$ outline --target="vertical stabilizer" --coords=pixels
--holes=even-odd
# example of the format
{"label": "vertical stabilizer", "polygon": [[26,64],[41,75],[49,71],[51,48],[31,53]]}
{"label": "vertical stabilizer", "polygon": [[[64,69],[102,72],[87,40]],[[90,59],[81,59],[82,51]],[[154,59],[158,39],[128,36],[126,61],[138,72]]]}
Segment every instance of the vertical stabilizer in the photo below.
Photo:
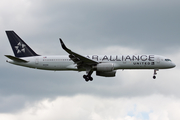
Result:
{"label": "vertical stabilizer", "polygon": [[16,57],[26,57],[33,56],[37,56],[39,55],[35,53],[22,39],[13,31],[6,31],[6,33],[8,37],[10,43],[15,56]]}

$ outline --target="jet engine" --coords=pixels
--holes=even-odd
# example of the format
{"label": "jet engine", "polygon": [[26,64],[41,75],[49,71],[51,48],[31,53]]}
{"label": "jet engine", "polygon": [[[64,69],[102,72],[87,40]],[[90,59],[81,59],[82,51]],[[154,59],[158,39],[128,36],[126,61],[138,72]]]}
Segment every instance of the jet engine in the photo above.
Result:
{"label": "jet engine", "polygon": [[111,77],[115,77],[116,71],[114,70],[110,72],[108,72],[96,71],[96,75],[98,76]]}
{"label": "jet engine", "polygon": [[114,64],[112,63],[100,63],[95,67],[96,71],[96,75],[99,76],[110,77],[114,77],[116,73],[116,71],[114,69]]}

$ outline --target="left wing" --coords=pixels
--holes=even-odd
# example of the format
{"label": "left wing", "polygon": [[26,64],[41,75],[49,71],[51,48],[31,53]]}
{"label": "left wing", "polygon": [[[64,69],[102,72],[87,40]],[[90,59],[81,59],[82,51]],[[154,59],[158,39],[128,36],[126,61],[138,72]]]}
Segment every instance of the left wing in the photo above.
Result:
{"label": "left wing", "polygon": [[5,55],[6,57],[14,61],[19,62],[24,62],[24,63],[28,62],[28,61],[21,59],[20,58],[9,55]]}
{"label": "left wing", "polygon": [[63,41],[62,40],[61,38],[60,41],[60,42],[63,49],[68,53],[69,53],[69,57],[76,65],[77,63],[77,67],[79,68],[84,67],[84,68],[88,67],[88,68],[98,64],[98,62],[88,58],[79,54],[74,52],[67,48]]}

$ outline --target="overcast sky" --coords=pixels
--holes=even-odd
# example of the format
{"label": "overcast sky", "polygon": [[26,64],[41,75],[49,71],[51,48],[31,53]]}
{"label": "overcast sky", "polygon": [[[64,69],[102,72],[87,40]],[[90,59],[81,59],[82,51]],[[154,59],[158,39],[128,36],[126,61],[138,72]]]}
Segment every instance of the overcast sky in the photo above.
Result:
{"label": "overcast sky", "polygon": [[[175,120],[180,119],[180,75],[180,46],[180,1],[176,0],[153,0],[149,1],[139,0],[93,0],[89,1],[81,0],[1,0],[0,3],[0,89],[0,120],[7,120],[63,120],[93,120]],[[13,53],[4,30],[13,30],[37,53],[43,55],[68,55],[60,46],[58,38],[62,38],[68,47],[79,54],[156,54],[166,56],[172,60],[176,64],[176,68],[158,71],[156,80],[152,80],[153,70],[119,70],[114,78],[109,78],[99,77],[93,74],[94,80],[86,83],[82,77],[85,72],[56,72],[31,69],[12,65],[5,62],[6,59],[4,55],[13,55]]]}

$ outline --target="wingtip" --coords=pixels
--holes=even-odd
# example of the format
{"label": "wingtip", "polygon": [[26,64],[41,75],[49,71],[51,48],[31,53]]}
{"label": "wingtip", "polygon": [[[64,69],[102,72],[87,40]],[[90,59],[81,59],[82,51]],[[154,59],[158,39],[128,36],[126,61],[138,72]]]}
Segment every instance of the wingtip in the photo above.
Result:
{"label": "wingtip", "polygon": [[59,38],[61,45],[63,49],[67,49],[67,48],[61,38]]}
{"label": "wingtip", "polygon": [[63,45],[64,44],[61,38],[59,38],[61,45]]}

